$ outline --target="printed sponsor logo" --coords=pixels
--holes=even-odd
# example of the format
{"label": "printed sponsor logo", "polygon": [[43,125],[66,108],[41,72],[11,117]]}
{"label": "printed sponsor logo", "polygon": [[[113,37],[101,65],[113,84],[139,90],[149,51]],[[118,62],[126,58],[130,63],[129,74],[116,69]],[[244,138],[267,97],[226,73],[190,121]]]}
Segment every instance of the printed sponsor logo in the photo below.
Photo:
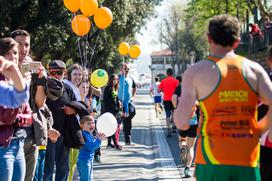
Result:
{"label": "printed sponsor logo", "polygon": [[219,94],[219,102],[223,103],[224,102],[247,102],[248,100],[248,91],[242,90],[231,90],[227,91],[220,91]]}

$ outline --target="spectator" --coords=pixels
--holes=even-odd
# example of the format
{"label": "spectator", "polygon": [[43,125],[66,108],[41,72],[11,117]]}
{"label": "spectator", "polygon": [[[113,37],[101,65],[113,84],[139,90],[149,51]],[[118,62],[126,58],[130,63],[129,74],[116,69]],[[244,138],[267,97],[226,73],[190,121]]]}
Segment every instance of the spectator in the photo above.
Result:
{"label": "spectator", "polygon": [[[1,116],[0,119],[0,164],[0,179],[5,180],[23,181],[25,177],[26,167],[25,162],[24,145],[24,141],[27,136],[26,130],[25,128],[32,124],[31,111],[28,106],[27,102],[26,102],[18,108],[14,109],[8,109],[5,107],[0,107]],[[28,90],[26,85],[23,80],[18,68],[14,65],[18,65],[18,44],[14,39],[10,38],[4,38],[0,40],[0,51],[1,65],[2,69],[1,73],[6,76],[1,83],[1,85],[8,87],[8,83],[10,84],[14,84],[15,89],[22,91],[27,91],[23,93],[26,95],[22,97],[20,102],[25,101],[28,97]],[[10,107],[17,107],[18,102],[14,104],[11,104]],[[4,62],[8,60],[9,62]]]}
{"label": "spectator", "polygon": [[125,145],[131,145],[131,146],[135,145],[131,140],[132,119],[135,116],[136,112],[135,108],[132,102],[132,98],[135,96],[136,92],[136,85],[132,77],[130,76],[129,75],[129,68],[127,64],[124,64],[122,70],[121,74],[119,76],[119,84],[118,97],[122,103],[124,113],[123,114],[123,128],[125,140]]}
{"label": "spectator", "polygon": [[[83,71],[82,67],[78,64],[73,64],[68,68],[67,75],[67,79],[64,80],[64,83],[68,85],[73,91],[74,95],[75,93],[76,99],[77,101],[81,101],[81,98],[78,86],[82,80],[83,76]],[[70,151],[69,159],[69,163],[70,171],[68,179],[70,181],[72,181],[73,176],[76,165],[78,154],[78,149],[71,148]],[[78,118],[79,120],[79,117]]]}
{"label": "spectator", "polygon": [[[55,166],[56,163],[56,171],[55,180],[67,180],[69,173],[69,156],[70,148],[64,145],[64,128],[66,119],[64,111],[62,108],[71,101],[76,100],[76,98],[72,90],[68,85],[64,84],[63,94],[60,98],[54,99],[48,98],[46,101],[47,106],[52,112],[54,120],[53,128],[60,132],[61,135],[55,143],[50,140],[48,142],[46,149],[45,163],[44,170],[44,180],[47,181],[52,180]],[[63,82],[64,75],[66,70],[66,66],[64,62],[60,60],[54,60],[49,63],[49,77],[55,78]]]}
{"label": "spectator", "polygon": [[18,29],[10,33],[10,35],[19,45],[19,67],[21,67],[22,63],[24,63],[32,61],[31,57],[29,56],[30,46],[30,35],[26,30]]}
{"label": "spectator", "polygon": [[[120,103],[118,97],[118,79],[117,75],[113,74],[112,74],[109,79],[108,84],[105,88],[104,90],[103,103],[103,112],[109,112],[111,113],[117,118],[118,126],[117,130],[113,136],[108,137],[108,141],[107,148],[116,148],[117,150],[121,150],[122,148],[119,143],[120,123],[118,120],[118,115],[120,107]],[[111,140],[113,140],[114,145],[112,145]]]}
{"label": "spectator", "polygon": [[23,78],[19,70],[18,66],[14,63],[10,62],[6,59],[4,57],[0,56],[0,73],[4,75],[7,79],[10,79],[14,84],[13,86],[4,84],[2,82],[0,85],[0,91],[1,91],[0,95],[1,95],[6,98],[4,99],[0,99],[0,104],[1,106],[5,106],[9,108],[14,108],[18,107],[23,103],[27,101],[29,96],[27,87],[24,82]]}
{"label": "spectator", "polygon": [[92,181],[93,179],[93,163],[94,153],[97,148],[101,146],[101,140],[106,136],[102,133],[97,133],[96,135],[98,136],[94,137],[93,133],[95,129],[95,127],[94,118],[90,116],[85,116],[80,119],[80,125],[82,129],[82,132],[84,137],[85,143],[84,145],[80,150],[77,163],[78,172],[79,172],[80,181]]}

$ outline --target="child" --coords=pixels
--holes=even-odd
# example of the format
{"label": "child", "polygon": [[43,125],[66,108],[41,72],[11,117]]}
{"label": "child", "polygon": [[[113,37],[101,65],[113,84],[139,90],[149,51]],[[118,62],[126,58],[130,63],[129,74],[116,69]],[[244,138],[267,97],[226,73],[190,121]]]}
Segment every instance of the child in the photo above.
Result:
{"label": "child", "polygon": [[85,116],[80,119],[80,124],[85,142],[84,146],[80,149],[77,164],[78,171],[79,173],[80,181],[89,181],[93,180],[93,162],[95,150],[100,147],[101,143],[101,140],[106,136],[102,133],[97,133],[95,138],[93,135],[93,132],[95,128],[95,124],[94,119],[92,116],[88,115],[89,116]]}

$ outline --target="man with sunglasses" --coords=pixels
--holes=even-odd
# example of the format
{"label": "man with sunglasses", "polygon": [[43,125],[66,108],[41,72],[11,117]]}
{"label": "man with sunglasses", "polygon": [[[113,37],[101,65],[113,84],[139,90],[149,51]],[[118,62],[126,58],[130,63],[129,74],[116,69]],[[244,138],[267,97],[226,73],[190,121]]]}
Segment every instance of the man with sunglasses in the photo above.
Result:
{"label": "man with sunglasses", "polygon": [[[64,145],[63,141],[64,139],[63,135],[64,131],[63,129],[65,121],[65,115],[63,107],[72,101],[76,101],[76,98],[72,90],[68,85],[64,84],[64,88],[63,95],[59,98],[55,100],[48,98],[46,101],[47,106],[51,111],[53,115],[54,122],[53,124],[53,128],[60,132],[60,136],[56,142],[52,142],[49,138],[48,143],[46,149],[45,163],[44,170],[44,180],[47,181],[52,180],[54,171],[54,166],[56,162],[56,171],[55,180],[67,180],[69,172],[69,156],[70,148]],[[63,81],[66,70],[66,66],[64,62],[60,60],[54,60],[49,63],[49,77],[55,78],[61,81]]]}
{"label": "man with sunglasses", "polygon": [[133,146],[134,145],[131,141],[132,117],[133,118],[134,117],[136,113],[135,108],[132,102],[132,98],[136,93],[136,85],[132,77],[128,75],[129,73],[129,68],[127,64],[124,64],[123,67],[121,75],[119,75],[119,85],[118,96],[122,103],[123,107],[124,116],[123,123],[123,128],[125,139],[125,144]]}

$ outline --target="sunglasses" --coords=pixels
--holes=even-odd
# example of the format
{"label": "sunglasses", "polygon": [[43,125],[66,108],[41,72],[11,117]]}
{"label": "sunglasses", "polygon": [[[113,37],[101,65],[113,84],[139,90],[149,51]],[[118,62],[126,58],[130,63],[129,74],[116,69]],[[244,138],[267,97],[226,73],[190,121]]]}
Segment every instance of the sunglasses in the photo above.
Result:
{"label": "sunglasses", "polygon": [[130,68],[125,68],[126,71],[130,70],[128,69]]}
{"label": "sunglasses", "polygon": [[59,71],[50,71],[49,74],[53,76],[58,75],[62,75],[63,73],[63,71],[61,70],[57,70]]}

